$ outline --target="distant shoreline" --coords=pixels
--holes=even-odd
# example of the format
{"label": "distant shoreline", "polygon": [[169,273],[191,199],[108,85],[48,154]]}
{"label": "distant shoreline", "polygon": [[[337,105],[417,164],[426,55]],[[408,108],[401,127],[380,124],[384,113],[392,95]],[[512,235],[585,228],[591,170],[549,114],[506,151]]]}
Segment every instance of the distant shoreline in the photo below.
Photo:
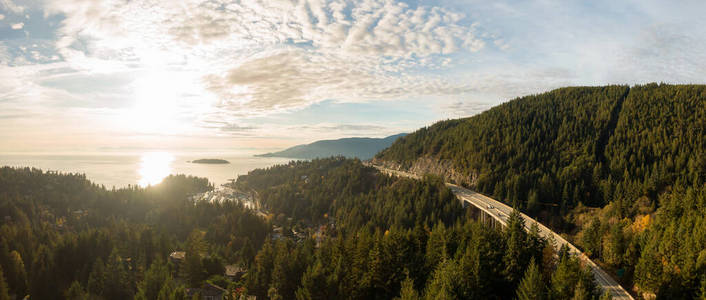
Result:
{"label": "distant shoreline", "polygon": [[199,160],[195,160],[191,161],[191,163],[202,164],[230,164],[230,162],[226,160],[222,159],[197,159]]}

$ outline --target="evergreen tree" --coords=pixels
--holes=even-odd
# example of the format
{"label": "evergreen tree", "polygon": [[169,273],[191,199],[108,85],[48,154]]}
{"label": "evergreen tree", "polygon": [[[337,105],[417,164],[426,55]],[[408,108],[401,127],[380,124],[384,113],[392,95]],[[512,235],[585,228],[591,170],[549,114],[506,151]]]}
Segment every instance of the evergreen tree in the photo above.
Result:
{"label": "evergreen tree", "polygon": [[78,281],[73,281],[70,287],[66,292],[66,299],[84,300],[88,300],[88,294],[84,291],[82,286],[81,285]]}
{"label": "evergreen tree", "polygon": [[528,239],[527,234],[524,229],[524,220],[517,210],[513,210],[509,217],[505,231],[505,237],[507,245],[503,259],[505,267],[504,272],[507,281],[514,287],[517,285],[522,276],[522,272],[525,268],[527,264],[527,252],[526,248]]}
{"label": "evergreen tree", "polygon": [[534,258],[536,262],[542,262],[542,258],[544,249],[548,242],[546,239],[541,236],[539,227],[536,221],[531,223],[529,231],[527,235],[527,242],[525,246],[527,251],[530,258]]}
{"label": "evergreen tree", "polygon": [[414,286],[414,282],[411,278],[407,277],[401,284],[400,297],[394,299],[401,300],[420,300],[419,293],[415,290]]}
{"label": "evergreen tree", "polygon": [[574,294],[574,290],[579,280],[579,265],[577,261],[569,256],[567,255],[561,257],[556,270],[553,274],[551,280],[551,299],[570,299]]}
{"label": "evergreen tree", "polygon": [[8,287],[5,278],[2,267],[2,265],[0,265],[0,300],[9,300],[11,299],[9,293]]}
{"label": "evergreen tree", "polygon": [[132,282],[126,269],[124,260],[119,254],[117,249],[114,249],[108,258],[105,270],[105,281],[103,285],[104,289],[102,294],[106,299],[111,300],[128,299],[133,297],[133,293]]}
{"label": "evergreen tree", "polygon": [[582,232],[582,236],[581,243],[583,245],[585,253],[590,257],[592,257],[600,255],[600,250],[602,249],[601,240],[601,226],[599,218],[594,218],[591,222],[587,229]]}
{"label": "evergreen tree", "polygon": [[169,277],[168,278],[164,283],[162,286],[156,299],[159,300],[171,300],[176,298],[178,299],[179,298],[174,295],[176,289],[174,281]]}
{"label": "evergreen tree", "polygon": [[460,290],[460,284],[459,280],[460,276],[460,270],[458,265],[453,259],[447,259],[439,265],[432,278],[425,293],[425,299],[436,299],[445,300],[458,299],[463,296]]}
{"label": "evergreen tree", "polygon": [[54,272],[54,264],[52,256],[48,249],[45,245],[41,245],[38,250],[32,265],[31,271],[30,292],[31,297],[38,299],[57,299],[61,293],[58,292],[56,285],[56,280],[53,276]]}
{"label": "evergreen tree", "polygon": [[89,294],[96,296],[101,296],[104,290],[104,285],[106,278],[105,270],[105,266],[99,257],[93,264],[92,269],[89,275],[87,287]]}
{"label": "evergreen tree", "polygon": [[574,290],[574,292],[573,296],[570,300],[591,300],[591,294],[584,285],[583,281],[578,281],[578,282]]}
{"label": "evergreen tree", "polygon": [[166,266],[162,260],[158,258],[152,264],[148,270],[144,273],[144,280],[140,284],[138,288],[138,294],[142,295],[146,299],[157,299],[160,292],[163,288],[171,279],[171,277]]}
{"label": "evergreen tree", "polygon": [[24,263],[22,257],[18,251],[13,250],[9,253],[8,262],[6,266],[9,271],[6,271],[7,279],[10,290],[10,294],[18,295],[19,296],[23,296],[27,294],[27,276]]}
{"label": "evergreen tree", "polygon": [[301,286],[296,293],[296,297],[298,300],[327,299],[335,298],[335,291],[331,291],[330,284],[321,261],[317,260],[303,275],[301,281]]}
{"label": "evergreen tree", "polygon": [[426,263],[426,268],[429,272],[433,272],[439,264],[447,258],[447,254],[446,239],[447,232],[445,227],[443,223],[438,223],[433,229],[430,234],[427,242],[426,255],[425,259]]}
{"label": "evergreen tree", "polygon": [[541,273],[533,257],[530,262],[529,266],[525,272],[524,276],[520,282],[517,291],[517,298],[520,300],[540,300],[547,299],[546,294],[546,290],[544,282],[543,282]]}
{"label": "evergreen tree", "polygon": [[204,280],[205,272],[202,262],[202,254],[205,253],[207,247],[203,239],[203,233],[195,229],[189,235],[186,244],[186,250],[183,270],[190,286],[194,287],[199,286],[202,280]]}

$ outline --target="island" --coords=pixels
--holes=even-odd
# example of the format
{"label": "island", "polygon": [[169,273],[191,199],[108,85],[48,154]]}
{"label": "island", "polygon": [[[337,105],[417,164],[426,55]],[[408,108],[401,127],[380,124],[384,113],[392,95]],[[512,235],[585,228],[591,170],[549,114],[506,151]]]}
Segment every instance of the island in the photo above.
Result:
{"label": "island", "polygon": [[226,160],[220,159],[197,159],[199,160],[195,160],[191,161],[191,163],[204,164],[229,164],[230,162]]}

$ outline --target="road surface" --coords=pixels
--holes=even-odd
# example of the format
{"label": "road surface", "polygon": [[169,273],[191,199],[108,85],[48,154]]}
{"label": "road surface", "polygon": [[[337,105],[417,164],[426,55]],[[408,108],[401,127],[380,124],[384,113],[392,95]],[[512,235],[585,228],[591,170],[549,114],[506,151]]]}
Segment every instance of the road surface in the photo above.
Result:
{"label": "road surface", "polygon": [[[575,255],[588,266],[591,268],[597,283],[604,291],[609,291],[615,300],[633,300],[633,297],[611,277],[577,248],[559,235],[540,223],[522,213],[521,214],[525,221],[525,226],[528,230],[533,222],[538,225],[541,235],[546,238],[552,237],[556,242],[557,249],[564,245],[568,247],[571,254]],[[470,203],[492,217],[504,226],[507,224],[507,220],[513,209],[507,205],[484,195],[462,187],[453,184],[448,183],[446,184],[460,200]],[[378,166],[372,165],[377,169],[384,173],[410,178],[419,179],[419,175],[401,171],[388,169]]]}

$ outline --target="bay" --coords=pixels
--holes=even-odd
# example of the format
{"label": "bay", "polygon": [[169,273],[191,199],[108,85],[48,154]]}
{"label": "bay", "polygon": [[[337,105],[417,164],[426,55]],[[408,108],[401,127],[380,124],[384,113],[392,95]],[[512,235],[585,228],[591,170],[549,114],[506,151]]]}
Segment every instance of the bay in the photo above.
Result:
{"label": "bay", "polygon": [[[287,163],[291,159],[279,158],[268,158],[234,154],[221,156],[210,154],[182,154],[174,155],[168,152],[161,151],[157,152],[128,153],[88,154],[0,154],[0,166],[23,167],[39,168],[45,171],[57,171],[65,173],[74,173],[85,174],[88,179],[95,183],[103,185],[107,188],[119,188],[134,185],[144,186],[158,183],[169,174],[182,174],[208,178],[210,182],[217,186],[257,168],[264,168],[279,164]],[[191,161],[204,158],[215,158],[228,160],[230,164],[198,164]]]}

